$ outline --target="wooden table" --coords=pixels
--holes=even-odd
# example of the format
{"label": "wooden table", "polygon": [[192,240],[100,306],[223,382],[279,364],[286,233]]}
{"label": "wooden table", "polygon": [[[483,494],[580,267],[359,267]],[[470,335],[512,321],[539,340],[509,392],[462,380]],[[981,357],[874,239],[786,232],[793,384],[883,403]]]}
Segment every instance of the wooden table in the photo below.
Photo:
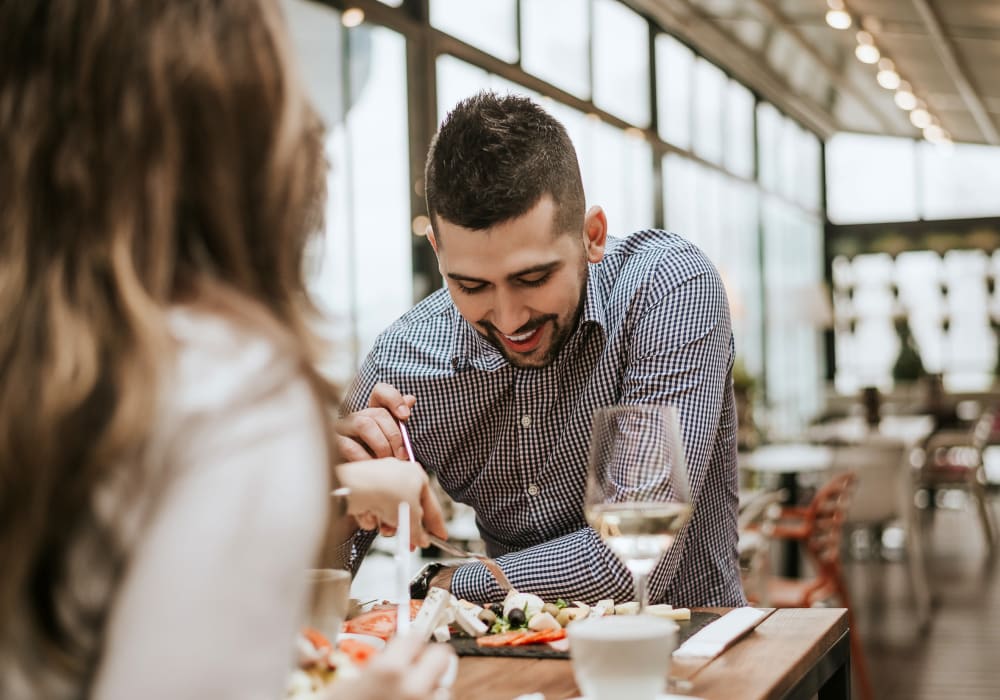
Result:
{"label": "wooden table", "polygon": [[[710,662],[687,660],[674,662],[670,676],[690,680],[693,686],[688,695],[705,700],[768,700],[775,699],[806,700],[818,693],[820,700],[850,699],[850,671],[847,615],[845,608],[778,609],[748,635]],[[521,694],[543,692],[546,700],[561,700],[579,696],[569,661],[559,660],[465,657],[460,660],[458,675],[453,690],[453,700],[511,700]]]}

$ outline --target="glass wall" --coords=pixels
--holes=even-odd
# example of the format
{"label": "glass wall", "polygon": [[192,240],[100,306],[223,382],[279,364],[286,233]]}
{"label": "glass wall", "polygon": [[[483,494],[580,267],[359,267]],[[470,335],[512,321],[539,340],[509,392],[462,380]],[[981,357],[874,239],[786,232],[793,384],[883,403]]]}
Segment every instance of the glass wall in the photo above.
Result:
{"label": "glass wall", "polygon": [[407,120],[405,39],[399,34],[384,27],[365,25],[350,29],[343,27],[338,12],[304,0],[285,0],[284,5],[298,60],[309,93],[327,126],[326,154],[330,165],[325,230],[310,249],[309,274],[311,290],[327,320],[323,332],[331,341],[332,354],[327,364],[330,374],[339,382],[347,382],[378,333],[412,304],[412,279],[410,249],[410,219]]}
{"label": "glass wall", "polygon": [[[921,371],[941,374],[949,391],[976,391],[991,387],[997,367],[1000,309],[995,302],[1000,256],[1000,226],[986,221],[964,225],[936,220],[1000,216],[1000,148],[965,144],[939,146],[900,138],[845,134],[833,138],[828,147],[829,216],[832,222],[831,237],[835,327],[836,389],[850,395],[869,385],[889,392],[897,382],[914,381]],[[921,364],[908,367],[901,360],[912,346]],[[903,231],[904,223],[871,224],[879,222],[915,222]],[[870,224],[859,228],[844,224]]]}
{"label": "glass wall", "polygon": [[[342,330],[340,338],[353,366],[370,346],[376,332],[411,304],[413,275],[411,267],[411,190],[419,191],[422,163],[406,141],[425,99],[435,103],[438,122],[457,101],[484,88],[529,95],[564,122],[578,150],[588,203],[603,205],[614,237],[655,226],[672,229],[700,246],[717,266],[729,292],[739,360],[764,385],[775,433],[790,432],[815,412],[824,374],[819,340],[824,322],[816,302],[765,321],[764,301],[786,304],[788,298],[816,298],[822,283],[821,145],[819,140],[678,40],[662,32],[652,32],[648,21],[618,0],[430,0],[428,24],[415,23],[405,8],[380,8],[378,15],[397,30],[367,22],[351,30],[340,26],[337,13],[302,0],[284,0],[291,13],[293,36],[312,91],[331,129],[328,149],[333,166],[327,237],[313,255],[314,287]],[[433,73],[419,93],[406,83],[421,66],[407,64],[407,34],[427,48]]]}

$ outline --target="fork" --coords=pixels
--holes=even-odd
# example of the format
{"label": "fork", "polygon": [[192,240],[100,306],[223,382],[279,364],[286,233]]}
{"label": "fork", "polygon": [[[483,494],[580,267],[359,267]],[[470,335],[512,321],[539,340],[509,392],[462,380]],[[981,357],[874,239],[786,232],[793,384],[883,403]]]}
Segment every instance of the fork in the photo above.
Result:
{"label": "fork", "polygon": [[[440,537],[427,533],[429,540],[441,551],[463,559],[476,559],[485,565],[505,592],[510,591],[513,587],[495,560],[485,555],[476,553],[470,552]],[[397,422],[408,458],[412,462],[416,462],[407,428],[402,420]]]}
{"label": "fork", "polygon": [[465,559],[474,559],[484,564],[494,577],[505,592],[512,590],[513,587],[495,560],[483,554],[468,551],[446,540],[427,532],[428,538],[432,544],[442,551],[453,556]]}

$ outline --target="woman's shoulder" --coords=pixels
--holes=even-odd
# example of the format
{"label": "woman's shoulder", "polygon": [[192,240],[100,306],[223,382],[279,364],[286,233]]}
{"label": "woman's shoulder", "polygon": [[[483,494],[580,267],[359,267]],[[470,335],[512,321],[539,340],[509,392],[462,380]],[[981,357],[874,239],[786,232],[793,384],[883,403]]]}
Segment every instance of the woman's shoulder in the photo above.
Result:
{"label": "woman's shoulder", "polygon": [[288,388],[289,384],[305,384],[302,358],[288,338],[273,330],[225,314],[188,307],[173,307],[166,314],[169,336],[174,344],[171,363],[164,376],[161,393],[168,407],[172,406],[175,410],[201,412],[218,410],[237,402],[265,399]]}

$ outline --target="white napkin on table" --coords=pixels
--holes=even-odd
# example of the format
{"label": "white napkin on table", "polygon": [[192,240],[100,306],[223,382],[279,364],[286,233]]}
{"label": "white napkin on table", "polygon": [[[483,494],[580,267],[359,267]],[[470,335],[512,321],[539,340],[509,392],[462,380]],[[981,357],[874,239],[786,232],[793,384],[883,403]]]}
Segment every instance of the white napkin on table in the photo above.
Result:
{"label": "white napkin on table", "polygon": [[721,653],[731,644],[759,623],[770,612],[751,607],[743,607],[732,610],[695,633],[673,652],[675,658],[713,658]]}

